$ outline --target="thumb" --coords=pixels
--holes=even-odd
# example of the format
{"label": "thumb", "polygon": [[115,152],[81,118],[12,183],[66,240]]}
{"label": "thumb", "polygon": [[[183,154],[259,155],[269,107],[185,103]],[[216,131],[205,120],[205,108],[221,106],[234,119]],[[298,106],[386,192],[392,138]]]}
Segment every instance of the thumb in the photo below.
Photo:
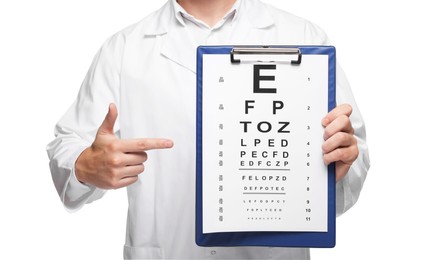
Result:
{"label": "thumb", "polygon": [[109,106],[107,115],[106,116],[104,120],[98,130],[98,134],[114,134],[113,128],[117,118],[118,114],[118,112],[115,104],[113,103],[112,102]]}

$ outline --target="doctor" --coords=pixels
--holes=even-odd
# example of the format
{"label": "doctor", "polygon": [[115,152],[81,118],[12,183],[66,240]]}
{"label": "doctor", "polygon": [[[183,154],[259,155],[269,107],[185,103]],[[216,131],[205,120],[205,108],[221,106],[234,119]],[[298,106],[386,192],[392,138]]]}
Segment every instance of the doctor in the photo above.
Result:
{"label": "doctor", "polygon": [[[310,259],[309,250],[302,248],[203,248],[196,246],[194,236],[195,158],[196,46],[201,45],[245,44],[256,45],[328,45],[328,40],[324,32],[312,23],[255,0],[169,0],[163,7],[138,23],[127,28],[109,38],[98,52],[82,85],[77,99],[57,124],[55,131],[56,138],[47,146],[53,180],[62,201],[69,210],[76,211],[84,205],[102,197],[107,190],[127,187],[129,205],[126,242],[124,248],[124,258],[132,259]],[[321,120],[325,129],[323,151],[325,164],[336,162],[337,194],[337,215],[341,214],[350,208],[357,200],[369,167],[364,124],[343,71],[338,66],[337,81],[337,103],[341,104]]]}

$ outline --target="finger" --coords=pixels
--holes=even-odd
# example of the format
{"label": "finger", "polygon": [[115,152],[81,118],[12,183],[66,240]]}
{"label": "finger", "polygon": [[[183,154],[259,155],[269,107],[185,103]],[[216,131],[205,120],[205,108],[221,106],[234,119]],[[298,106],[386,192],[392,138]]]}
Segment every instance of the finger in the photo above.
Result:
{"label": "finger", "polygon": [[147,154],[144,152],[141,152],[137,153],[124,153],[114,154],[110,156],[107,156],[105,160],[106,164],[108,167],[116,169],[128,166],[134,165],[138,165],[144,163],[147,159]]}
{"label": "finger", "polygon": [[135,152],[133,153],[139,152],[157,149],[165,149],[172,148],[173,146],[173,141],[168,139],[156,138],[144,138],[142,139],[132,139],[120,140],[121,151],[128,153]]}
{"label": "finger", "polygon": [[356,140],[354,136],[350,134],[342,132],[338,132],[325,141],[322,146],[322,150],[324,154],[328,153],[340,147],[347,147],[356,143]]}
{"label": "finger", "polygon": [[98,131],[99,134],[114,134],[113,128],[117,118],[118,114],[118,112],[115,104],[113,103],[112,102],[109,106],[107,116],[106,114],[105,118],[99,128]]}
{"label": "finger", "polygon": [[354,162],[358,155],[358,150],[357,146],[353,145],[352,146],[346,147],[341,147],[323,155],[324,162],[327,166],[328,165],[333,162],[337,162],[340,161],[346,164],[350,165]]}
{"label": "finger", "polygon": [[144,171],[144,164],[141,163],[141,164],[125,166],[126,167],[120,167],[119,169],[115,169],[114,172],[114,182],[119,181],[125,178],[132,177],[134,177],[140,174]]}
{"label": "finger", "polygon": [[122,188],[130,185],[134,183],[138,180],[138,176],[130,176],[132,177],[127,177],[120,180],[117,185],[116,185],[112,188],[117,189]]}
{"label": "finger", "polygon": [[129,177],[133,177],[137,176],[143,172],[144,172],[145,169],[144,164],[140,164],[138,165],[127,166],[123,168],[122,168],[120,172],[121,172],[120,179],[124,179]]}
{"label": "finger", "polygon": [[347,104],[341,104],[336,107],[325,116],[322,120],[322,125],[326,127],[327,126],[337,118],[342,115],[344,115],[348,117],[352,114],[353,109],[352,109],[351,105]]}
{"label": "finger", "polygon": [[148,157],[146,152],[138,152],[136,153],[124,153],[122,157],[123,159],[124,165],[121,166],[125,166],[138,165],[144,163],[147,159]]}
{"label": "finger", "polygon": [[339,132],[343,132],[351,134],[355,133],[354,132],[354,130],[351,124],[351,122],[348,116],[344,115],[340,115],[335,119],[328,125],[325,127],[324,134],[324,140],[328,140],[330,137]]}

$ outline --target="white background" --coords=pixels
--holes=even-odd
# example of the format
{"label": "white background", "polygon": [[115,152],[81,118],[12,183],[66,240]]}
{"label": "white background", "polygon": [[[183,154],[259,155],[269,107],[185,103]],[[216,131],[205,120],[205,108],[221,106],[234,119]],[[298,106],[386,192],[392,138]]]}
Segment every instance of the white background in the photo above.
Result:
{"label": "white background", "polygon": [[[124,240],[127,204],[125,189],[110,192],[101,200],[74,214],[67,213],[62,207],[51,180],[45,146],[53,137],[54,124],[72,103],[95,53],[106,38],[161,6],[165,1],[118,0],[31,1],[27,0],[5,1],[0,1],[0,242],[0,259],[121,259]],[[423,182],[421,166],[423,152],[421,104],[423,45],[421,26],[423,19],[419,1],[362,0],[350,1],[323,0],[267,1],[279,7],[313,21],[325,29],[337,49],[338,59],[347,73],[359,106],[367,125],[372,166],[359,201],[347,214],[337,219],[337,248],[312,250],[312,259],[416,259],[421,253],[422,214],[421,189]]]}

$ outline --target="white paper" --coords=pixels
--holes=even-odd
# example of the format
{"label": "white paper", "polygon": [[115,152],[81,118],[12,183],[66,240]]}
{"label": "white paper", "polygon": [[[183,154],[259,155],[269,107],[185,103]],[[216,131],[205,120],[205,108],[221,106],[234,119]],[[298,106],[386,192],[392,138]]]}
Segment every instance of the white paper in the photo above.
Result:
{"label": "white paper", "polygon": [[[321,119],[328,113],[328,57],[324,55],[304,55],[300,66],[283,63],[251,63],[231,64],[229,55],[219,54],[205,55],[203,57],[203,212],[203,233],[221,232],[264,231],[312,231],[327,232],[327,169],[322,159],[323,130]],[[254,93],[254,65],[276,65],[276,69],[263,68],[258,71],[259,89],[276,89],[276,93]]]}

